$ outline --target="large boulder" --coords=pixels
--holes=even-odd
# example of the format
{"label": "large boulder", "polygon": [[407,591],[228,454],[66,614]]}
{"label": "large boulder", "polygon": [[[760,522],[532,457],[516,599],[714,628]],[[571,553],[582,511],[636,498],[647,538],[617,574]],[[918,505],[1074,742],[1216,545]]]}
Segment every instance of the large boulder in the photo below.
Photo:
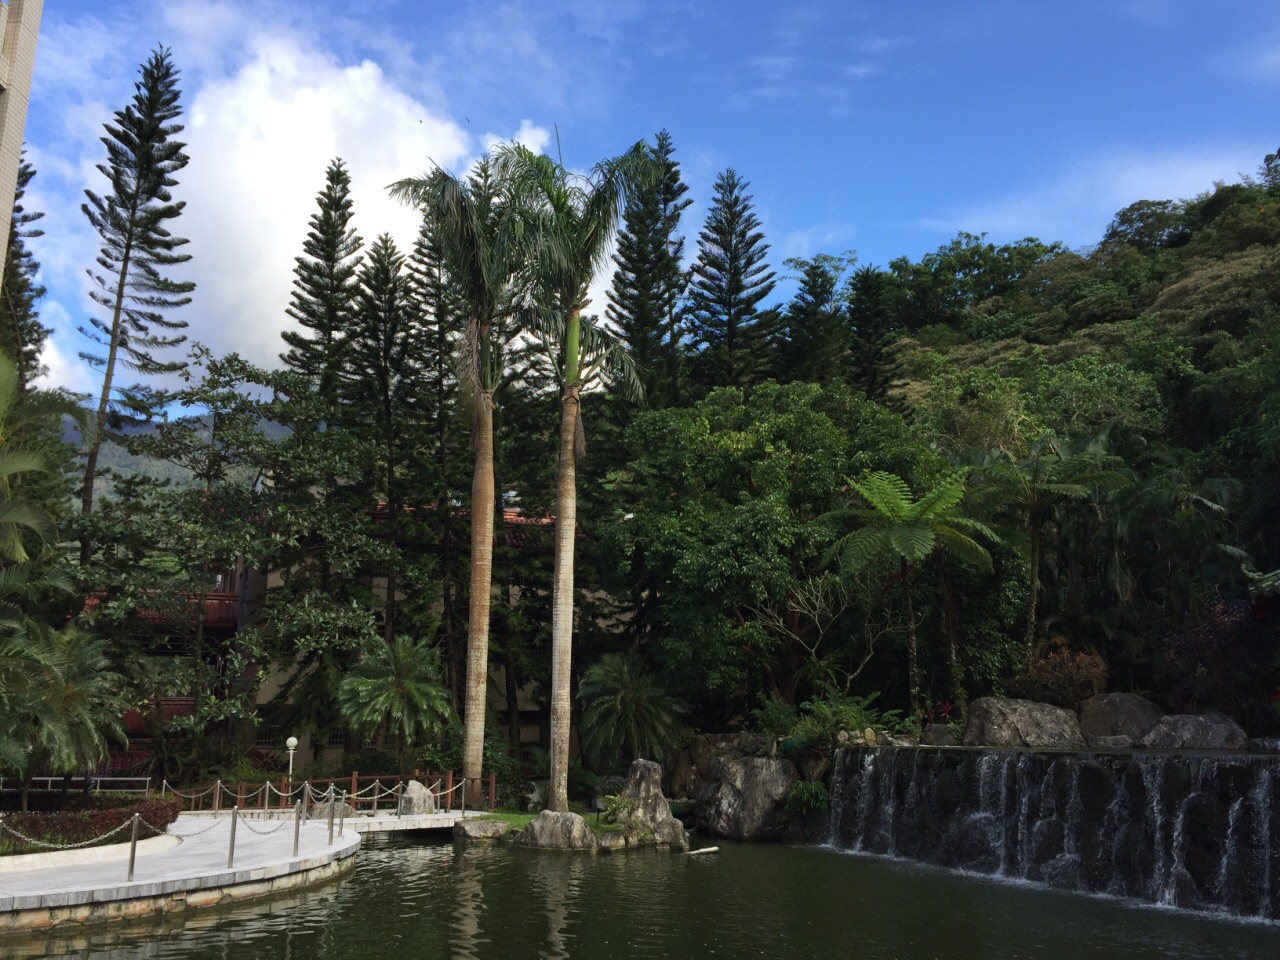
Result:
{"label": "large boulder", "polygon": [[1089,746],[1103,749],[1130,746],[1140,740],[1164,717],[1163,711],[1141,696],[1128,693],[1112,693],[1092,696],[1082,702],[1080,710],[1080,728]]}
{"label": "large boulder", "polygon": [[473,841],[499,841],[513,828],[509,822],[498,820],[489,820],[473,818],[466,818],[455,823],[453,830],[453,836],[455,840]]}
{"label": "large boulder", "polygon": [[583,818],[575,813],[543,810],[524,828],[512,835],[510,842],[514,845],[540,849],[584,850],[594,852],[597,848],[596,836]]}
{"label": "large boulder", "polygon": [[799,778],[795,765],[788,760],[776,757],[748,757],[720,756],[712,762],[713,777],[703,788],[699,796],[698,818],[705,828],[718,835],[740,839],[773,839],[781,835],[790,818],[785,808],[785,801],[792,786]]}
{"label": "large boulder", "polygon": [[652,835],[656,843],[684,850],[688,849],[688,839],[683,825],[671,815],[669,803],[662,793],[662,767],[653,761],[637,759],[630,765],[627,781],[620,795],[618,822],[625,828],[637,829],[641,835]]}
{"label": "large boulder", "polygon": [[1241,750],[1247,745],[1247,736],[1241,727],[1231,718],[1218,714],[1208,716],[1186,715],[1172,715],[1163,717],[1138,742],[1139,746],[1151,749],[1213,750]]}
{"label": "large boulder", "polygon": [[1086,745],[1076,715],[1071,711],[1047,704],[1024,700],[984,697],[971,702],[963,740],[965,746],[1083,749]]}
{"label": "large boulder", "polygon": [[400,811],[402,816],[413,816],[436,813],[436,796],[422,783],[416,780],[410,780],[405,784],[400,805]]}

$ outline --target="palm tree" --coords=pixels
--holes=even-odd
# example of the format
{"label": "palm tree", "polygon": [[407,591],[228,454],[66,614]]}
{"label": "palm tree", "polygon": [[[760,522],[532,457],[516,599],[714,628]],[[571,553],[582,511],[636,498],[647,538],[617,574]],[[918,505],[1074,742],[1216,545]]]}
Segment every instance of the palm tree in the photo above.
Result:
{"label": "palm tree", "polygon": [[682,705],[661,686],[645,668],[637,652],[633,649],[621,654],[607,654],[583,673],[578,696],[584,705],[582,720],[582,748],[594,762],[603,767],[615,767],[636,758],[663,759],[677,741],[681,728]]}
{"label": "palm tree", "polygon": [[957,508],[965,494],[964,472],[951,475],[919,499],[913,499],[908,485],[898,476],[883,472],[872,472],[850,483],[868,506],[830,514],[833,519],[854,519],[860,526],[837,541],[831,548],[831,555],[838,555],[845,570],[856,571],[877,560],[896,560],[905,602],[911,709],[919,715],[921,690],[916,629],[912,591],[913,578],[918,565],[939,549],[988,573],[993,568],[990,554],[970,533],[992,540],[998,539],[989,527],[959,512]]}
{"label": "palm tree", "polygon": [[375,736],[377,749],[382,749],[387,735],[391,733],[399,742],[400,761],[405,761],[404,752],[426,737],[438,734],[448,721],[451,711],[448,692],[440,682],[438,651],[424,643],[402,635],[384,644],[362,659],[338,686],[339,707],[351,728],[362,736]]}
{"label": "palm tree", "polygon": [[499,325],[512,311],[516,298],[512,280],[520,272],[531,235],[520,221],[521,209],[497,174],[493,160],[483,156],[466,180],[437,169],[423,177],[400,180],[389,187],[392,197],[421,208],[432,221],[442,249],[451,287],[466,301],[467,325],[459,359],[459,380],[473,418],[474,463],[471,502],[471,555],[463,750],[463,772],[470,802],[478,803],[480,799],[488,670],[488,652],[495,507],[493,436],[494,394],[502,378],[503,356]]}
{"label": "palm tree", "polygon": [[41,764],[57,774],[94,768],[108,755],[108,739],[125,740],[121,718],[128,706],[122,696],[123,678],[110,670],[105,641],[69,625],[58,631],[44,624],[30,622],[0,646],[0,763],[13,767],[23,778],[22,807],[25,811],[31,776]]}
{"label": "palm tree", "polygon": [[581,314],[589,302],[587,292],[598,270],[608,262],[608,252],[627,201],[643,180],[658,173],[646,144],[640,140],[624,155],[599,162],[587,176],[568,173],[562,164],[517,144],[504,148],[498,158],[504,175],[530,206],[526,220],[540,225],[532,285],[536,306],[531,328],[542,339],[560,385],[561,426],[555,515],[556,523],[552,603],[551,768],[549,808],[557,812],[568,810],[568,769],[571,699],[571,665],[574,606],[574,543],[576,531],[576,462],[584,447],[580,405],[582,388],[602,374],[638,393],[639,380],[620,341]]}

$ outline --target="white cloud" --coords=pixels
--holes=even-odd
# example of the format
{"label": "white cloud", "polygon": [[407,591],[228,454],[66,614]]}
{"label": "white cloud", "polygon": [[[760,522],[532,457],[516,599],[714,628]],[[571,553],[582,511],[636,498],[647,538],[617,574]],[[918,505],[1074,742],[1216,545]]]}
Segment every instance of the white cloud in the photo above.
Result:
{"label": "white cloud", "polygon": [[271,363],[280,349],[280,333],[289,323],[285,313],[291,289],[294,258],[299,255],[329,160],[341,156],[351,176],[355,227],[367,241],[389,231],[404,250],[412,244],[417,228],[417,214],[387,197],[386,186],[396,179],[425,172],[433,163],[452,168],[464,161],[470,145],[467,135],[453,120],[432,113],[392,83],[375,63],[343,64],[287,38],[259,38],[252,60],[229,78],[204,86],[193,99],[188,132],[192,162],[183,175],[183,194],[190,202],[180,224],[190,239],[203,329],[192,333],[219,352],[234,349],[260,363]]}
{"label": "white cloud", "polygon": [[1045,240],[1062,240],[1075,247],[1098,242],[1115,212],[1140,199],[1178,199],[1194,197],[1218,181],[1237,181],[1242,173],[1252,170],[1265,151],[1253,145],[1154,154],[1124,150],[1077,163],[1054,180],[1024,191],[977,203],[970,208],[916,220],[918,226],[951,234],[961,230],[977,233],[988,232],[995,238],[1016,239],[1033,234]]}
{"label": "white cloud", "polygon": [[[476,143],[453,117],[429,107],[373,61],[339,57],[318,35],[269,17],[259,22],[249,5],[216,0],[211,4],[174,3],[161,6],[182,78],[189,165],[179,173],[175,197],[188,205],[172,229],[190,240],[191,264],[172,270],[173,276],[198,282],[194,303],[171,314],[190,323],[187,334],[221,352],[236,350],[259,364],[274,365],[281,349],[295,257],[299,256],[329,160],[341,156],[351,176],[355,226],[367,242],[388,231],[404,250],[412,244],[418,226],[415,212],[389,199],[385,186],[399,178],[425,173],[434,163],[452,169],[466,168]],[[50,383],[91,390],[95,377],[74,358],[83,345],[75,329],[91,311],[84,268],[92,264],[99,241],[78,211],[85,186],[101,192],[107,185],[93,165],[103,161],[102,122],[127,99],[137,68],[108,51],[134,48],[129,20],[49,21],[40,53],[45,113],[59,120],[31,152],[40,172],[31,189],[32,208],[46,210],[45,230],[60,242],[36,247],[50,293],[42,314],[57,332],[46,354]],[[516,137],[538,150],[550,140],[546,130],[525,120]]]}

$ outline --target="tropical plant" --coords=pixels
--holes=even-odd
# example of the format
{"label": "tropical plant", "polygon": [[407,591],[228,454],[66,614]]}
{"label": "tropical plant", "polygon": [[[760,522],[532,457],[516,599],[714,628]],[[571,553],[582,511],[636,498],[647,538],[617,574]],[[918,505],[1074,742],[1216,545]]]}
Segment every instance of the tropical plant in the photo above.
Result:
{"label": "tropical plant", "polygon": [[110,669],[105,642],[69,625],[57,631],[45,624],[29,621],[13,636],[0,643],[0,762],[18,772],[23,778],[22,808],[25,812],[31,775],[42,765],[55,774],[95,768],[107,756],[109,739],[124,740],[122,717],[128,705],[122,695],[124,679]]}
{"label": "tropical plant", "polygon": [[1116,459],[1105,455],[1096,441],[1082,449],[1052,435],[1034,443],[1025,457],[1017,458],[1003,451],[996,451],[975,473],[976,500],[993,512],[1009,514],[1027,538],[1027,554],[1030,564],[1026,604],[1025,646],[1028,659],[1032,655],[1038,626],[1037,611],[1046,540],[1061,508],[1068,502],[1085,500],[1093,490],[1105,488],[1115,489],[1129,483],[1114,467]]}
{"label": "tropical plant", "polygon": [[585,671],[582,677],[578,695],[583,704],[582,725],[582,747],[584,752],[599,768],[612,769],[637,758],[663,759],[678,742],[681,731],[682,704],[669,694],[647,669],[635,650],[619,654],[607,654]]}
{"label": "tropical plant", "polygon": [[897,579],[902,589],[905,606],[911,710],[919,714],[921,691],[916,623],[912,594],[913,578],[918,565],[938,548],[986,572],[992,569],[991,555],[970,533],[992,541],[999,539],[989,527],[957,510],[965,494],[964,472],[953,474],[917,500],[906,483],[896,475],[876,471],[850,483],[868,506],[832,513],[832,519],[854,521],[860,525],[835,543],[829,553],[839,557],[843,568],[856,572],[877,561],[897,560]]}
{"label": "tropical plant", "polygon": [[520,204],[513,203],[508,186],[499,179],[492,157],[482,157],[465,181],[438,168],[424,177],[402,179],[389,187],[393,197],[425,211],[432,220],[452,285],[464,302],[468,320],[459,358],[460,385],[473,419],[474,461],[470,509],[471,549],[463,761],[470,802],[479,803],[483,752],[488,670],[495,499],[493,432],[494,396],[503,374],[502,322],[512,314],[515,298],[512,280],[523,268],[529,238],[522,226]]}
{"label": "tropical plant", "polygon": [[605,261],[626,201],[652,172],[652,161],[645,144],[639,141],[624,155],[599,162],[587,176],[572,174],[556,161],[516,144],[498,154],[501,172],[530,206],[527,218],[540,224],[539,241],[532,264],[536,316],[530,326],[543,342],[560,384],[561,425],[555,514],[556,524],[552,612],[551,756],[550,810],[567,811],[571,696],[570,692],[574,601],[574,548],[577,531],[577,458],[586,451],[582,438],[581,395],[583,388],[602,375],[638,393],[639,382],[620,340],[582,315],[590,285]]}
{"label": "tropical plant", "polygon": [[401,760],[411,756],[414,747],[445,729],[452,712],[447,691],[439,681],[439,659],[437,651],[425,642],[401,635],[367,653],[343,679],[338,688],[338,704],[351,730],[375,739],[375,749],[382,750],[389,734],[395,739]]}

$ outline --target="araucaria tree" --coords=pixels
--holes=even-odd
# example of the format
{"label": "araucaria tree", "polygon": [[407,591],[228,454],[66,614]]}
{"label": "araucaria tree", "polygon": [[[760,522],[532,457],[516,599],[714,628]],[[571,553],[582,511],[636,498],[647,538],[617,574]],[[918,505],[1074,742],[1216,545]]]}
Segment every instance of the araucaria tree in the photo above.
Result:
{"label": "araucaria tree", "polygon": [[659,169],[657,179],[639,189],[625,209],[624,224],[618,236],[617,249],[612,258],[616,266],[605,316],[615,325],[636,366],[649,407],[667,407],[677,401],[682,369],[682,351],[678,326],[678,308],[689,279],[682,265],[684,240],[677,232],[682,212],[693,202],[685,196],[688,188],[681,179],[670,134],[664,130],[658,133],[650,152]]}
{"label": "araucaria tree", "polygon": [[[105,124],[107,161],[97,169],[110,180],[111,192],[103,197],[87,189],[82,210],[103,241],[96,263],[103,272],[88,271],[94,287],[89,296],[108,312],[105,317],[90,317],[90,325],[79,330],[102,349],[79,354],[103,374],[95,418],[86,441],[86,461],[81,494],[83,515],[92,512],[98,456],[112,410],[146,416],[154,410],[157,398],[154,390],[140,384],[120,388],[115,381],[121,363],[140,375],[152,376],[178,372],[185,363],[157,359],[156,351],[181,345],[186,338],[178,333],[187,323],[169,318],[164,312],[189,304],[195,283],[170,279],[163,271],[191,259],[180,250],[188,241],[173,234],[169,223],[180,215],[186,203],[173,200],[174,175],[188,164],[184,143],[173,138],[184,128],[174,121],[180,116],[178,74],[167,49],[158,48],[142,66],[132,102],[114,115],[114,123]],[[81,543],[81,563],[87,563],[93,548],[88,536]]]}
{"label": "araucaria tree", "polygon": [[470,802],[480,802],[486,704],[495,504],[493,433],[494,395],[502,378],[503,362],[500,322],[510,311],[513,300],[512,280],[523,260],[525,232],[515,227],[520,212],[495,174],[493,160],[485,156],[468,179],[460,179],[439,169],[424,177],[403,179],[390,186],[392,196],[426,211],[434,223],[448,273],[459,296],[466,302],[467,326],[460,352],[459,382],[473,416],[474,464],[470,510],[471,530],[471,558],[463,746],[463,773]]}
{"label": "araucaria tree", "polygon": [[620,382],[634,381],[634,374],[620,342],[583,316],[590,284],[604,263],[626,200],[653,169],[646,145],[639,141],[624,155],[600,162],[585,176],[570,174],[561,164],[518,145],[505,150],[499,159],[508,178],[530,205],[527,220],[536,225],[539,242],[534,263],[535,331],[546,343],[560,386],[561,427],[556,498],[556,525],[552,603],[551,753],[549,808],[556,811],[568,811],[568,771],[571,698],[571,663],[574,608],[574,549],[577,505],[576,470],[582,435],[581,389],[606,368]]}
{"label": "araucaria tree", "polygon": [[766,362],[765,350],[768,332],[758,317],[757,305],[774,289],[774,275],[765,260],[769,249],[752,206],[752,198],[746,194],[747,184],[730,168],[717,176],[712,204],[698,242],[699,252],[693,268],[685,316],[687,329],[697,352],[693,360],[693,380],[702,387],[729,386],[747,387],[762,376]]}
{"label": "araucaria tree", "polygon": [[324,399],[333,404],[337,398],[340,367],[341,344],[353,321],[360,290],[358,273],[362,240],[351,226],[350,178],[341,159],[335,158],[326,170],[325,186],[317,197],[318,209],[312,216],[302,255],[296,258],[294,288],[287,314],[302,326],[302,331],[286,331],[281,335],[290,349],[281,357],[290,368],[310,378]]}
{"label": "araucaria tree", "polygon": [[39,357],[44,343],[50,331],[40,323],[35,304],[46,292],[36,279],[39,266],[26,246],[25,239],[41,236],[43,231],[30,225],[44,216],[42,212],[26,210],[22,203],[26,189],[36,172],[25,159],[20,165],[8,238],[7,268],[0,286],[0,348],[16,361],[21,392],[25,393],[32,381],[43,372]]}

